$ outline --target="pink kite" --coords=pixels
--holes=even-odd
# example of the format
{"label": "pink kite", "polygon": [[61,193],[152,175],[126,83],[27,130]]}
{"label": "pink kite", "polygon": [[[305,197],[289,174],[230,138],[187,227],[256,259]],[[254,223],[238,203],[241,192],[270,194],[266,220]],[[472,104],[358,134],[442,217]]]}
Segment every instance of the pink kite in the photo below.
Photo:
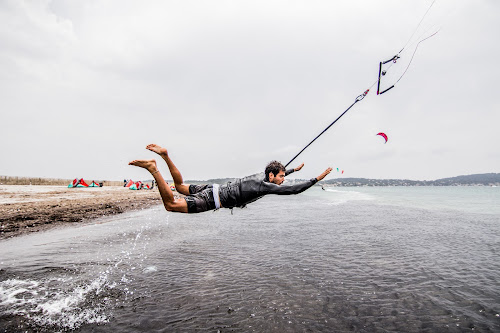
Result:
{"label": "pink kite", "polygon": [[387,135],[385,133],[381,132],[380,133],[376,134],[381,136],[385,139],[385,143],[387,143],[388,139]]}

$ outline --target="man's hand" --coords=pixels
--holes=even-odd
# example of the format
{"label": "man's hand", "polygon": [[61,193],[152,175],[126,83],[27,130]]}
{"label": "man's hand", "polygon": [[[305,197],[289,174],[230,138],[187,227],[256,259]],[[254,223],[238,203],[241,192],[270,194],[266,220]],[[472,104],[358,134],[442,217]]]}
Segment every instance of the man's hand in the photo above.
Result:
{"label": "man's hand", "polygon": [[302,163],[302,164],[295,168],[294,169],[295,173],[297,171],[300,171],[304,165],[304,163]]}
{"label": "man's hand", "polygon": [[328,168],[319,176],[315,178],[319,181],[320,181],[326,177],[326,175],[328,175],[332,170],[332,168],[330,167]]}

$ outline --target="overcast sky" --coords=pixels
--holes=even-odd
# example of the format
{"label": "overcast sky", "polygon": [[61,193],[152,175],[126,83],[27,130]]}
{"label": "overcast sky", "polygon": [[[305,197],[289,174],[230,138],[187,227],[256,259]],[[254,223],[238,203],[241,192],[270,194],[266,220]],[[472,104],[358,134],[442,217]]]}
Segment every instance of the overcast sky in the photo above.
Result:
{"label": "overcast sky", "polygon": [[[107,180],[150,179],[146,171],[126,165],[130,160],[157,157],[143,148],[150,143],[164,145],[186,179],[240,177],[261,171],[270,160],[288,161],[348,107],[359,95],[377,80],[379,61],[391,58],[407,43],[433,0],[362,0],[143,1],[113,0],[51,1],[0,0],[0,175]],[[404,72],[419,40],[439,30],[435,36],[421,43],[406,74],[391,91],[377,97],[375,85],[368,95],[300,156],[293,165],[304,162],[306,167],[295,177],[306,178],[317,176],[329,165],[336,169],[329,177],[400,178],[427,180],[473,173],[500,172],[500,106],[498,90],[500,47],[498,43],[500,0],[437,0],[401,55],[401,59],[390,68],[382,83],[391,84]],[[169,178],[167,166],[159,160],[160,170]],[[385,132],[390,140],[385,144],[377,132]]]}

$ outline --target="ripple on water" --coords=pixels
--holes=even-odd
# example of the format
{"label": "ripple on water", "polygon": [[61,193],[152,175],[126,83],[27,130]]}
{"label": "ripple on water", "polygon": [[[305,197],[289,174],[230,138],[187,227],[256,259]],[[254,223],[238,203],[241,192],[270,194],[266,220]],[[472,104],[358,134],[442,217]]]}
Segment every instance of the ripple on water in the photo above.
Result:
{"label": "ripple on water", "polygon": [[[253,332],[436,332],[499,331],[500,263],[495,259],[498,248],[498,219],[494,216],[433,211],[378,205],[373,202],[351,201],[339,206],[324,204],[316,197],[294,197],[256,202],[252,207],[231,215],[225,211],[188,216],[171,214],[168,223],[162,223],[160,214],[154,230],[137,237],[134,232],[117,232],[111,247],[106,247],[94,238],[87,239],[85,247],[97,242],[96,251],[105,251],[104,257],[112,259],[105,268],[97,257],[92,266],[96,272],[113,269],[100,288],[90,287],[98,275],[87,273],[86,283],[81,284],[84,265],[77,270],[67,289],[66,298],[76,293],[80,285],[88,286],[87,295],[97,296],[97,304],[93,297],[83,297],[83,310],[109,306],[113,311],[96,312],[96,317],[108,321],[101,325],[83,324],[78,329],[83,332],[218,331]],[[48,284],[42,279],[22,279],[26,281],[36,281],[37,285],[28,283],[21,288],[33,288],[40,293]],[[129,219],[126,223],[145,223]],[[24,310],[33,308],[24,304]]]}

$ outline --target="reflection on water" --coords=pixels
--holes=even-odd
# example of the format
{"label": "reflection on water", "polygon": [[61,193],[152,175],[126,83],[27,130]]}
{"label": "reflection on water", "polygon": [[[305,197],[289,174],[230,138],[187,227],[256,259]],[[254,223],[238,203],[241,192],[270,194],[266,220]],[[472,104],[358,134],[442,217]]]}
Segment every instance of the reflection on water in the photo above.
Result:
{"label": "reflection on water", "polygon": [[331,204],[334,193],[314,189],[306,194],[287,197],[267,197],[232,215],[226,210],[195,215],[173,214],[157,208],[101,220],[97,224],[62,229],[0,242],[0,328],[6,331],[55,331],[75,330],[81,332],[192,332],[196,331],[223,332],[378,332],[451,332],[500,330],[500,264],[497,259],[500,240],[500,215],[470,213],[380,204],[379,199],[365,200],[373,193],[362,193],[340,203]]}

